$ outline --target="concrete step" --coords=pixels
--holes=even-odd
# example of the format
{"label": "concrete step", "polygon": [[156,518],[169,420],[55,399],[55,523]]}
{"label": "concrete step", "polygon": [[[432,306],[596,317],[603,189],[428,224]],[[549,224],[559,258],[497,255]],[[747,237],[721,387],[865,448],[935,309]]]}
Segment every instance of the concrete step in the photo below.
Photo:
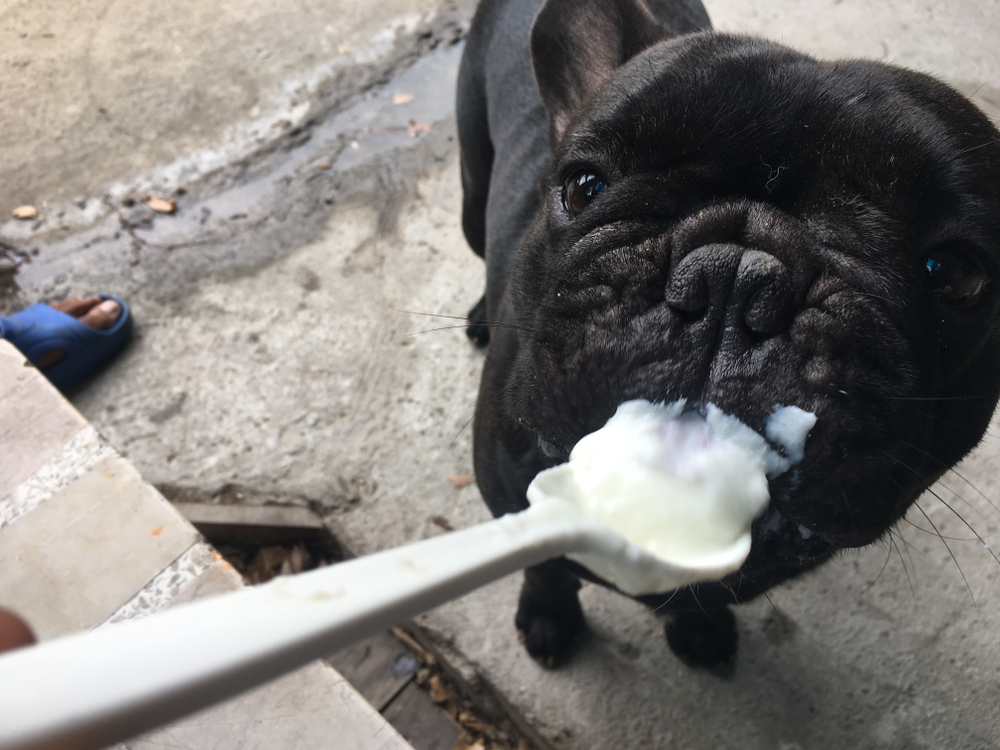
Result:
{"label": "concrete step", "polygon": [[[7,342],[0,340],[0,572],[0,605],[25,617],[41,641],[81,630],[109,627],[195,599],[238,589],[244,585],[240,576],[152,486],[96,432],[62,395]],[[352,750],[411,750],[411,746],[334,668],[321,660],[271,683],[119,746],[134,750],[168,746],[190,750],[312,750],[319,747]]]}

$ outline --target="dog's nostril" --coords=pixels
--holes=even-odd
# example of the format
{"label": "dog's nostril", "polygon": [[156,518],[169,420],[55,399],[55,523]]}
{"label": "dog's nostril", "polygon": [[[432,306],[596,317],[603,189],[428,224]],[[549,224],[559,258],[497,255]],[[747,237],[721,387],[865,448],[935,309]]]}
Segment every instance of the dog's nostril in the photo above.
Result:
{"label": "dog's nostril", "polygon": [[674,314],[682,323],[689,324],[694,323],[703,318],[707,310],[707,307],[691,310],[687,310],[668,304]]}
{"label": "dog's nostril", "polygon": [[725,317],[728,325],[741,329],[753,340],[767,338],[787,329],[793,316],[794,297],[791,275],[786,265],[769,253],[736,245],[719,244],[701,247],[685,255],[674,268],[665,292],[665,302],[677,318],[684,323],[693,323],[707,316]]}
{"label": "dog's nostril", "polygon": [[675,271],[665,292],[665,302],[675,315],[683,322],[692,323],[702,318],[708,310],[710,298],[708,283],[702,268],[689,264],[680,267]]}
{"label": "dog's nostril", "polygon": [[744,321],[748,329],[753,333],[768,336],[777,334],[786,329],[790,321],[792,303],[791,294],[787,287],[779,287],[770,286],[760,289],[751,299],[744,312]]}
{"label": "dog's nostril", "polygon": [[793,299],[790,275],[787,268],[771,255],[750,250],[741,260],[734,286],[733,301],[736,305],[743,304],[743,322],[751,333],[761,336],[772,336],[786,329],[792,318]]}

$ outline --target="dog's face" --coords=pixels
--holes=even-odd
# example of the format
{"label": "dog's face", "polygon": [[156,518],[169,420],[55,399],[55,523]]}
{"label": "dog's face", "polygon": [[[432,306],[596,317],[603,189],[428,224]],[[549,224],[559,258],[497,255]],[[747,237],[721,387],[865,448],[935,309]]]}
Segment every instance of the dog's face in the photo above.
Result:
{"label": "dog's face", "polygon": [[771,482],[772,507],[754,524],[755,549],[742,575],[766,575],[777,557],[793,566],[878,539],[931,483],[979,442],[997,402],[1000,376],[1000,134],[969,101],[929,77],[873,63],[823,63],[761,40],[705,34],[649,44],[648,33],[633,56],[618,67],[605,63],[633,43],[614,30],[616,54],[585,45],[570,43],[533,45],[539,87],[552,124],[555,154],[542,188],[544,208],[521,246],[508,294],[520,332],[503,402],[508,415],[535,434],[541,451],[553,464],[563,461],[578,438],[600,427],[624,400],[711,402],[761,432],[775,405],[795,405],[818,416],[801,463]]}

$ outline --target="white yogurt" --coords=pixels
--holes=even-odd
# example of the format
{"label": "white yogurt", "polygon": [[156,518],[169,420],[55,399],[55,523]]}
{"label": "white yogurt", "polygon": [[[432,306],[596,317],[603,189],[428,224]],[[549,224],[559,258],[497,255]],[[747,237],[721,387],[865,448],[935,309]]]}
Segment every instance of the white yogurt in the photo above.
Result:
{"label": "white yogurt", "polygon": [[767,435],[785,450],[786,456],[777,454],[762,436],[735,418],[710,405],[704,417],[684,410],[684,401],[664,405],[639,400],[623,403],[605,426],[579,440],[566,463],[540,473],[529,488],[528,498],[534,503],[548,496],[566,499],[589,516],[609,526],[632,543],[663,560],[680,565],[692,565],[739,545],[749,551],[750,524],[767,506],[769,499],[767,477],[780,474],[802,457],[806,438],[816,416],[795,407],[777,407],[768,422]]}

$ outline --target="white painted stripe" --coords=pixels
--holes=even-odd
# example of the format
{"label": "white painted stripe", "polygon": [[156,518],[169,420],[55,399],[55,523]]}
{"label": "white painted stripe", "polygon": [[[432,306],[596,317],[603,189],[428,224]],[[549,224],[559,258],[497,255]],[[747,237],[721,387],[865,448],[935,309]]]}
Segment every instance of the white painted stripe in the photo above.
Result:
{"label": "white painted stripe", "polygon": [[91,470],[100,460],[118,455],[89,423],[72,437],[58,453],[0,501],[0,528],[6,526],[37,507],[81,476]]}
{"label": "white painted stripe", "polygon": [[166,608],[172,599],[198,577],[214,562],[221,558],[207,542],[197,542],[141,589],[132,599],[127,602],[97,628],[101,628],[128,620],[138,620]]}

